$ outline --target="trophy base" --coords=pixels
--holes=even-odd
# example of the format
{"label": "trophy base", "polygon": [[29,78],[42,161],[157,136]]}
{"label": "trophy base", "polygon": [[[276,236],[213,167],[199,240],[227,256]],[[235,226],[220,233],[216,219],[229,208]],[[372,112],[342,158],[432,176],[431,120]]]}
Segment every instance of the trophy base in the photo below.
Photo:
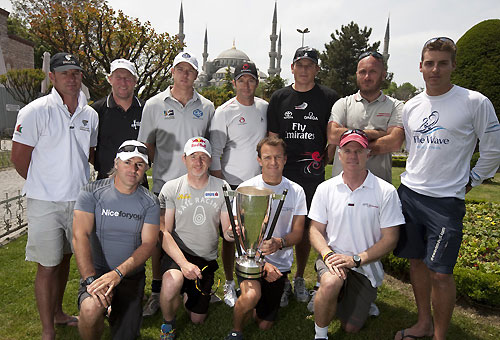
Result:
{"label": "trophy base", "polygon": [[239,276],[243,278],[250,279],[257,279],[263,277],[264,262],[260,260],[255,260],[255,258],[250,258],[246,255],[237,258],[235,262],[235,273]]}

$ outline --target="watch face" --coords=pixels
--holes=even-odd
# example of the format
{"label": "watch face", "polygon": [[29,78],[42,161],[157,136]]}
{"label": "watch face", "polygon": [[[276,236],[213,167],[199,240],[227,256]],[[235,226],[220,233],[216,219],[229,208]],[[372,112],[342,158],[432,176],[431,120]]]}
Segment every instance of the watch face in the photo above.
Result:
{"label": "watch face", "polygon": [[361,260],[360,256],[358,255],[354,255],[353,258],[354,263],[355,261],[356,267],[356,268],[360,266]]}

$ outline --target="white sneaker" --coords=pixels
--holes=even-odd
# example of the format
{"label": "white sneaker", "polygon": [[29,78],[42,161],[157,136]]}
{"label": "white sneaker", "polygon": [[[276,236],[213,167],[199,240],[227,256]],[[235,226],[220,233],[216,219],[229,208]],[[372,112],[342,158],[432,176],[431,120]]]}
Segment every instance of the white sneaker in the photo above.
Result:
{"label": "white sneaker", "polygon": [[285,285],[283,293],[281,297],[280,303],[280,307],[285,307],[288,305],[289,301],[289,296],[292,295],[292,289],[290,281],[286,280],[288,281],[285,281]]}
{"label": "white sneaker", "polygon": [[371,316],[375,316],[376,317],[380,315],[380,313],[379,309],[376,305],[375,303],[371,303],[368,314]]}
{"label": "white sneaker", "polygon": [[304,278],[299,277],[295,277],[297,278],[294,278],[294,285],[293,283],[294,289],[294,293],[296,300],[300,302],[304,302],[304,303],[309,301],[309,293],[306,288]]}
{"label": "white sneaker", "polygon": [[233,280],[231,283],[226,282],[223,287],[224,293],[224,301],[229,307],[233,307],[234,306],[237,299],[237,293],[236,295],[235,284]]}
{"label": "white sneaker", "polygon": [[160,293],[152,293],[150,297],[146,303],[143,309],[143,316],[146,317],[154,315],[159,310],[160,306],[159,297],[160,299]]}
{"label": "white sneaker", "polygon": [[310,299],[308,305],[307,303],[307,308],[310,313],[314,313],[314,303],[315,295],[317,291],[318,290],[314,289],[310,291]]}

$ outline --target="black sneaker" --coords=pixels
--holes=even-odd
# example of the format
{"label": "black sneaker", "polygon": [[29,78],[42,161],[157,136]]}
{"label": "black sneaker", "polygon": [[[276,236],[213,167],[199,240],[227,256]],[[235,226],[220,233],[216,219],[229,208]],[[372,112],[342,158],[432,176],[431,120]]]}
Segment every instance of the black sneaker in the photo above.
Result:
{"label": "black sneaker", "polygon": [[225,340],[243,340],[243,336],[242,332],[231,331],[224,339]]}

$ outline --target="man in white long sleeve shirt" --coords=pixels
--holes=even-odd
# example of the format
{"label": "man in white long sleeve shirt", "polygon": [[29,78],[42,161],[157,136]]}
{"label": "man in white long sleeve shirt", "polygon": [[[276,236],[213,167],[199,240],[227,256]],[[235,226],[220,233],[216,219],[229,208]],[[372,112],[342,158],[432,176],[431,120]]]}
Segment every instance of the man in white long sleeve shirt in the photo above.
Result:
{"label": "man in white long sleeve shirt", "polygon": [[[451,74],[455,68],[456,45],[451,39],[444,37],[432,38],[424,44],[420,66],[426,86],[426,90],[406,103],[403,110],[403,122],[406,138],[406,146],[409,152],[405,173],[401,177],[401,185],[398,190],[406,222],[402,229],[398,245],[394,252],[398,256],[410,259],[410,274],[418,311],[418,322],[410,328],[397,332],[395,340],[428,336],[436,340],[445,339],[455,303],[456,291],[453,272],[462,239],[463,219],[465,212],[465,194],[484,180],[494,176],[500,161],[500,126],[491,102],[482,94],[451,84]],[[470,160],[478,139],[480,157],[475,167],[470,171]]]}

